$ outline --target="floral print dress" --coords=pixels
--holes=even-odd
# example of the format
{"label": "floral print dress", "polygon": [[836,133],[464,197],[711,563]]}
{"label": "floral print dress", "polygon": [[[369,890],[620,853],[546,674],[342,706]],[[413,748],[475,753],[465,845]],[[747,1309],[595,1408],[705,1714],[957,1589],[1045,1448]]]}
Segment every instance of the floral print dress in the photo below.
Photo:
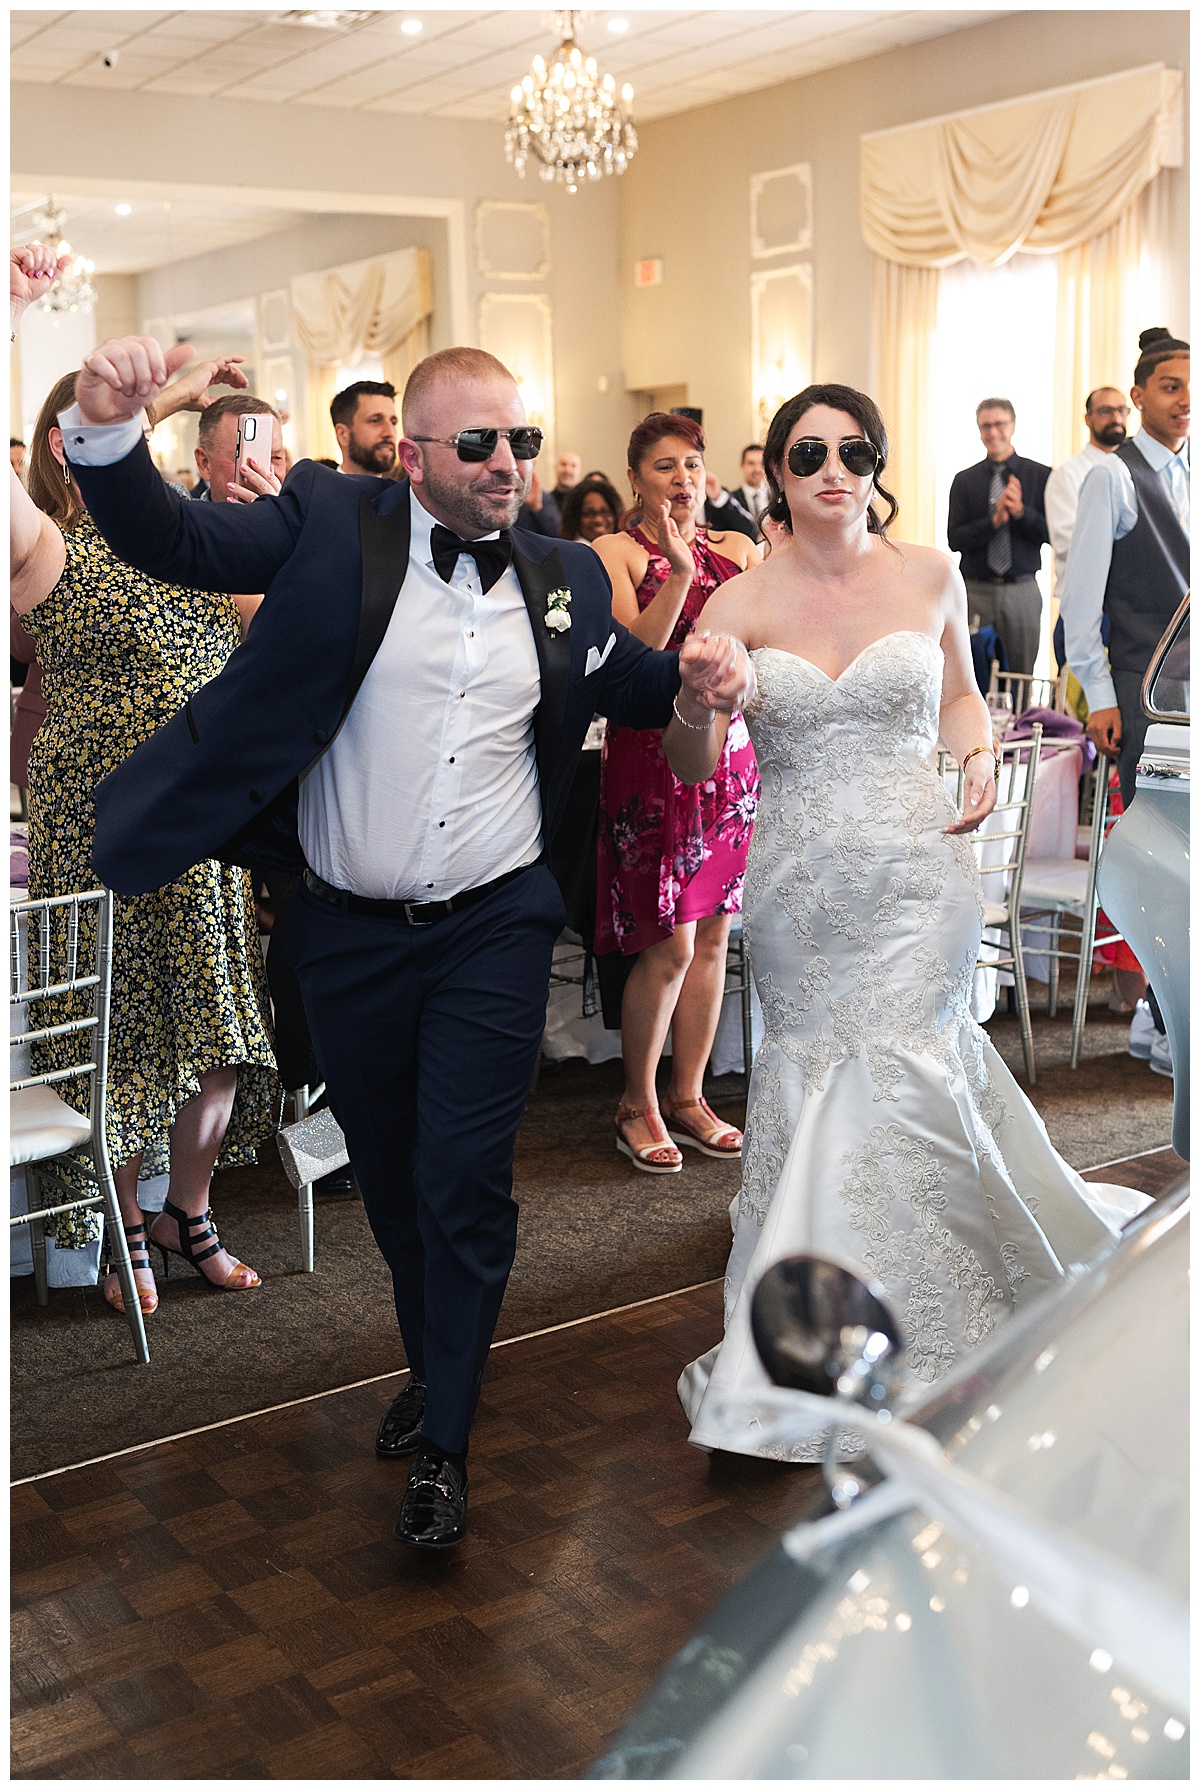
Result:
{"label": "floral print dress", "polygon": [[[662,730],[608,726],[602,756],[595,951],[632,955],[670,936],[680,923],[741,912],[743,881],[760,788],[757,760],[742,716],[734,715],[712,778],[696,787],[683,784],[671,772],[662,746]],[[679,650],[712,592],[741,569],[714,551],[701,529],[691,547],[696,571],[667,648]],[[640,528],[632,527],[630,536],[650,554],[647,573],[636,593],[640,609],[646,608],[671,572],[668,560]]]}
{"label": "floral print dress", "polygon": [[[29,767],[29,895],[41,897],[99,888],[90,860],[94,828],[93,792],[100,781],[222,669],[240,639],[239,616],[231,597],[169,587],[117,561],[86,514],[65,536],[67,563],[57,586],[24,620],[42,667],[47,716],[31,748]],[[143,1179],[168,1171],[169,1131],[180,1109],[199,1093],[200,1074],[223,1065],[238,1066],[237,1095],[218,1166],[247,1164],[276,1128],[281,1096],[271,1040],[270,1010],[249,875],[207,859],[163,889],[133,897],[115,896],[107,1114],[107,1143],[114,1168],[141,1151]],[[98,1235],[93,1214],[70,1214],[46,1227],[62,1247],[82,1247]],[[33,1053],[34,1073],[79,1060],[71,1040],[40,1045]],[[86,1112],[86,1090],[68,1080],[56,1089],[71,1104]]]}

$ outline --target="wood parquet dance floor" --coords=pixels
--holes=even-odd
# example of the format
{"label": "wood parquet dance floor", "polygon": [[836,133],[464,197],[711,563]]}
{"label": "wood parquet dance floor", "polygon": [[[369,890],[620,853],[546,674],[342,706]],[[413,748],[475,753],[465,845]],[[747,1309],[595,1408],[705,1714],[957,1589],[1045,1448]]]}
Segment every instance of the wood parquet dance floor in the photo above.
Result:
{"label": "wood parquet dance floor", "polygon": [[[28,1778],[561,1778],[581,1775],[715,1600],[820,1493],[818,1472],[691,1450],[673,1388],[680,1368],[719,1336],[722,1290],[717,1282],[494,1350],[471,1448],[470,1539],[449,1559],[427,1559],[391,1541],[391,1527],[407,1470],[374,1460],[372,1434],[398,1383],[392,1378],[13,1488],[13,1775]],[[1098,1175],[1161,1192],[1183,1167],[1167,1150]]]}

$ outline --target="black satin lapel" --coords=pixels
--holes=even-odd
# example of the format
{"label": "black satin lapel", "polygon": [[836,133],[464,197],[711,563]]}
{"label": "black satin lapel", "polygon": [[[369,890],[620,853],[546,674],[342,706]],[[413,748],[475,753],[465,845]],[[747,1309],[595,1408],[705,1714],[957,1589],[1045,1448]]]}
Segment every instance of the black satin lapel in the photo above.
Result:
{"label": "black satin lapel", "polygon": [[545,625],[546,603],[551,590],[570,588],[558,550],[553,548],[544,560],[537,562],[526,557],[514,546],[513,563],[529,614],[538,658],[541,682],[541,697],[536,720],[539,773],[545,778],[548,758],[561,737],[570,682],[571,630],[554,633]]}
{"label": "black satin lapel", "polygon": [[347,713],[386,633],[408,565],[411,515],[406,481],[400,503],[382,515],[373,508],[368,492],[360,495],[359,526],[362,565],[362,591],[359,626],[354,662],[343,714]]}

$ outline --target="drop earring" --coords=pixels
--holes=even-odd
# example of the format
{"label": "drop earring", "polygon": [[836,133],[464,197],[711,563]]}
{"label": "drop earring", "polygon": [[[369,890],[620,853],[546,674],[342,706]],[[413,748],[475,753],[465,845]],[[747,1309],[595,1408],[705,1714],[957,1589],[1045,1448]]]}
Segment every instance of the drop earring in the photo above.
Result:
{"label": "drop earring", "polygon": [[68,462],[62,462],[62,469],[64,480],[67,485],[71,485],[71,476]]}

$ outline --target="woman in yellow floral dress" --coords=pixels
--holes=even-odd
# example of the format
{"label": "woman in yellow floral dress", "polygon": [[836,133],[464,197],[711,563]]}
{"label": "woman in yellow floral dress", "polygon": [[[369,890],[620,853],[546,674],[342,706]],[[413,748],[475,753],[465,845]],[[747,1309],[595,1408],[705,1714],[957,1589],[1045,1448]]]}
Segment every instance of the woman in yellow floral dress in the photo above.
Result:
{"label": "woman in yellow floral dress", "polygon": [[[142,1310],[153,1311],[157,1301],[143,1215],[137,1203],[137,1180],[170,1171],[168,1202],[152,1222],[150,1238],[162,1251],[180,1254],[216,1287],[242,1291],[262,1284],[257,1273],[221,1248],[207,1205],[213,1167],[249,1163],[275,1129],[280,1102],[262,957],[248,874],[209,859],[154,894],[115,898],[107,1112],[108,1144]],[[220,671],[240,640],[241,619],[235,598],[170,587],[122,564],[103,543],[69,479],[55,416],[72,402],[74,375],[60,380],[44,404],[29,453],[28,493],[11,480],[15,570],[11,600],[36,644],[48,714],[31,751],[29,768],[30,896],[42,897],[99,887],[90,863],[96,784]],[[71,1214],[63,1244],[91,1240]],[[121,1311],[120,1289],[114,1272],[105,1283],[105,1297]]]}

